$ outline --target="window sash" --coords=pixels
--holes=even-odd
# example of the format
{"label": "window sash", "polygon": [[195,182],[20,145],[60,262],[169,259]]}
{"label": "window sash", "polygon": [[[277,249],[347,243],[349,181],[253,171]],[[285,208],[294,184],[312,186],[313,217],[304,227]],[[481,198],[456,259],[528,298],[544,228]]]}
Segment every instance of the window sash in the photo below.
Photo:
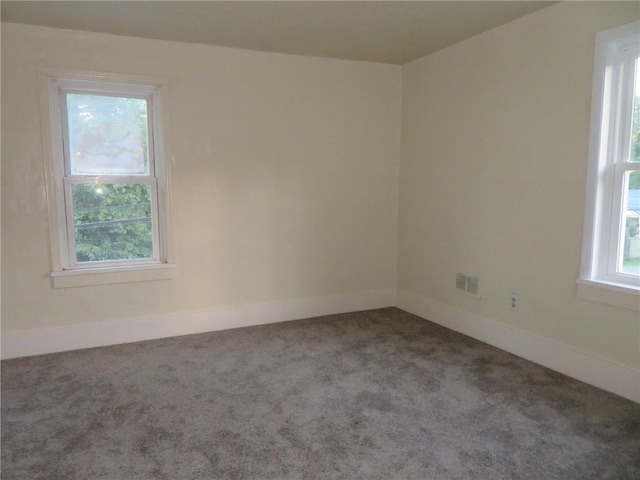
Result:
{"label": "window sash", "polygon": [[628,173],[640,170],[640,165],[631,163],[619,163],[614,166],[614,177],[613,195],[610,219],[609,235],[604,278],[610,281],[635,284],[640,284],[640,279],[635,275],[625,274],[622,270],[624,251],[626,220],[626,210],[628,190]]}
{"label": "window sash", "polygon": [[[69,269],[89,269],[99,267],[119,266],[135,264],[161,263],[159,221],[158,196],[157,180],[155,178],[132,176],[101,176],[91,177],[69,176],[64,178],[65,218],[66,222],[66,241],[67,247],[65,263]],[[151,194],[150,204],[151,208],[152,257],[146,258],[123,259],[80,262],[77,261],[77,251],[75,215],[72,190],[74,185],[84,185],[100,184],[141,184],[149,186]]]}

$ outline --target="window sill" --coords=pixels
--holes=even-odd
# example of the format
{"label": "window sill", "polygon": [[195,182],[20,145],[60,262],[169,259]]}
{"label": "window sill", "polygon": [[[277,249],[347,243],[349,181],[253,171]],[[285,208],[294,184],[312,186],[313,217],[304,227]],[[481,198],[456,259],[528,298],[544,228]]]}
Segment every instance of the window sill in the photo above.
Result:
{"label": "window sill", "polygon": [[154,264],[152,265],[141,265],[121,267],[110,267],[59,271],[51,272],[51,276],[53,288],[64,288],[113,284],[148,281],[163,280],[175,278],[176,274],[176,264]]}
{"label": "window sill", "polygon": [[584,279],[577,279],[578,288],[577,297],[586,300],[610,305],[634,311],[640,311],[640,290],[631,286],[614,283]]}

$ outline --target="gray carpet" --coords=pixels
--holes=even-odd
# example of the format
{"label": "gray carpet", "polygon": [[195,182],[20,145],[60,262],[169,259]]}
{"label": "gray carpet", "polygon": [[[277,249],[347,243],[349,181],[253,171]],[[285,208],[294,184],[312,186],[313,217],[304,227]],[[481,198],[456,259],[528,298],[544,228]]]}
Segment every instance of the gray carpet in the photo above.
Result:
{"label": "gray carpet", "polygon": [[601,391],[396,309],[391,308],[147,342],[2,361],[2,479],[96,479],[115,480],[138,479],[546,479],[640,479],[640,405]]}

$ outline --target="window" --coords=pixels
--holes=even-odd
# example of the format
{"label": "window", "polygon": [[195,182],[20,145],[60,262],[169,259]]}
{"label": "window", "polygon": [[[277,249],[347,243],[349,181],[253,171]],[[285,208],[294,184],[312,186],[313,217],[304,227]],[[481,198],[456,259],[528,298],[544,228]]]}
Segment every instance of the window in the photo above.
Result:
{"label": "window", "polygon": [[596,39],[596,49],[592,113],[589,176],[581,282],[637,295],[640,285],[640,50],[640,22],[599,33]]}
{"label": "window", "polygon": [[[145,279],[138,275],[123,278],[122,271],[161,269],[169,265],[168,240],[167,170],[164,160],[163,149],[161,92],[164,83],[122,79],[98,75],[46,74],[52,150],[48,165],[52,228],[53,277],[105,274],[113,274],[100,280],[58,281],[60,287],[91,283],[107,283]],[[152,273],[148,279],[165,278]]]}

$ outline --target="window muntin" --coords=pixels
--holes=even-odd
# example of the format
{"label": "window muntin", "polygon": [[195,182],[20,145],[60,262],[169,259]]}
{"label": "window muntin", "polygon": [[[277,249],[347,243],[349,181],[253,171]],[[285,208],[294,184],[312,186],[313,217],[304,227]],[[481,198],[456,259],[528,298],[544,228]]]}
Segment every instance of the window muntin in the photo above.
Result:
{"label": "window muntin", "polygon": [[588,194],[585,222],[585,238],[581,279],[609,286],[627,288],[637,291],[640,287],[640,269],[636,266],[640,261],[636,256],[636,244],[640,239],[634,227],[637,217],[636,205],[640,178],[639,114],[640,50],[639,23],[635,23],[598,34],[595,67],[592,119],[592,141],[590,149],[590,166]]}
{"label": "window muntin", "polygon": [[54,204],[58,242],[51,244],[60,261],[54,261],[54,271],[83,271],[92,272],[110,267],[143,267],[167,263],[165,190],[167,185],[163,166],[159,84],[127,83],[72,75],[49,77],[49,95],[53,146],[52,167],[55,199]]}

